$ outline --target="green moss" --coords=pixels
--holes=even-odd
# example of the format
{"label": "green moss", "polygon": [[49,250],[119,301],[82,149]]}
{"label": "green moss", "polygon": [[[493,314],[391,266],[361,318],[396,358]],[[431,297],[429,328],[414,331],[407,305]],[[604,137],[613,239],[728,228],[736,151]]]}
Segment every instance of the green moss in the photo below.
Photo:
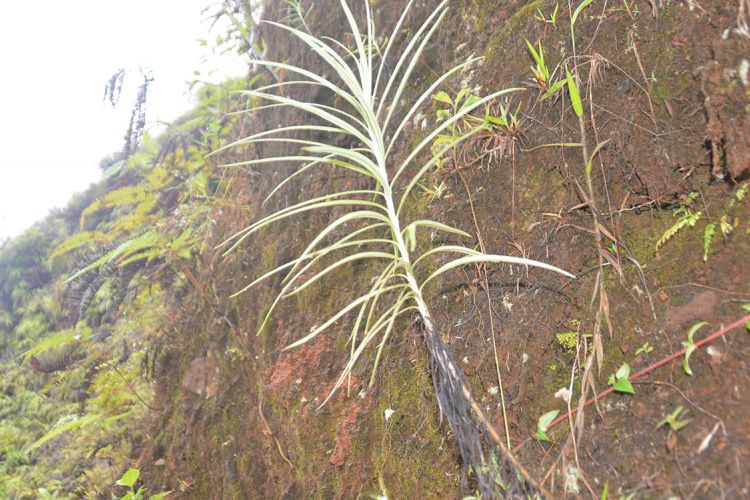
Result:
{"label": "green moss", "polygon": [[485,54],[488,63],[495,61],[501,58],[507,58],[507,49],[509,42],[517,38],[520,40],[520,33],[526,26],[529,21],[533,19],[535,12],[541,7],[545,0],[535,0],[520,8],[513,16],[506,21],[504,27],[493,35],[489,40]]}
{"label": "green moss", "polygon": [[[445,473],[455,468],[456,464],[450,453],[441,449],[445,440],[444,430],[440,427],[434,407],[434,398],[427,359],[422,356],[406,361],[401,350],[394,345],[384,354],[383,369],[377,382],[379,390],[376,409],[369,416],[366,424],[371,430],[371,441],[380,445],[371,447],[371,462],[375,464],[376,477],[381,478],[390,492],[433,491],[429,496],[452,489],[452,485]],[[394,410],[387,422],[385,413],[387,409]],[[379,485],[374,484],[373,489],[380,489]]]}

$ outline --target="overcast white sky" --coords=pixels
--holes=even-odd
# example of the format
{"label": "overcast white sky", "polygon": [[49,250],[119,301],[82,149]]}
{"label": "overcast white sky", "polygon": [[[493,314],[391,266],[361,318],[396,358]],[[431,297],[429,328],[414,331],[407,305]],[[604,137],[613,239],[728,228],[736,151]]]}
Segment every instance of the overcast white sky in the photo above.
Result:
{"label": "overcast white sky", "polygon": [[[54,207],[65,206],[73,193],[82,190],[100,177],[99,161],[107,155],[121,149],[135,93],[141,81],[138,67],[150,68],[155,78],[148,92],[147,121],[153,125],[159,121],[170,121],[189,109],[193,101],[188,92],[188,84],[197,68],[204,72],[214,69],[213,81],[242,74],[244,68],[239,57],[233,54],[220,60],[210,55],[208,48],[199,46],[198,39],[214,39],[219,32],[208,33],[209,26],[201,12],[212,0],[37,0],[33,2],[3,2],[0,18],[0,239],[18,234]],[[102,101],[106,81],[119,68],[127,68],[124,91],[116,110]],[[206,56],[210,56],[209,62],[200,62]]]}

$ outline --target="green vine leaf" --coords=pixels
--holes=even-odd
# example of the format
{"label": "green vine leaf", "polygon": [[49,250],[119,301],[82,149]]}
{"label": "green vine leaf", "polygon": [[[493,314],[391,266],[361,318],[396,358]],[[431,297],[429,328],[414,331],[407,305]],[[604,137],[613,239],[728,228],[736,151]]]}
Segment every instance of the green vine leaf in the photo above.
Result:
{"label": "green vine leaf", "polygon": [[547,412],[540,416],[537,422],[537,426],[535,436],[537,440],[542,441],[549,441],[546,431],[549,426],[554,419],[558,416],[560,410],[552,410]]}
{"label": "green vine leaf", "polygon": [[634,388],[628,378],[631,372],[631,368],[627,363],[623,363],[617,371],[617,372],[609,377],[609,385],[613,386],[614,390],[618,392],[631,394],[635,394]]}

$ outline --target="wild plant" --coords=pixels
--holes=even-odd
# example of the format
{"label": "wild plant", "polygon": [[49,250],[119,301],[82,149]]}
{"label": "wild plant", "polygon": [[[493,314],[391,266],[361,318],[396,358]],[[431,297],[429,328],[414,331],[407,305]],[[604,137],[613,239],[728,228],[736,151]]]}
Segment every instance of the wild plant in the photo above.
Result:
{"label": "wild plant", "polygon": [[[716,237],[718,231],[726,240],[741,226],[742,222],[735,213],[736,204],[744,201],[750,188],[750,183],[744,183],[736,191],[733,196],[727,198],[718,219],[707,223],[703,230],[703,262],[708,261],[711,251],[711,247]],[[699,192],[690,192],[678,204],[673,214],[677,219],[661,236],[656,243],[655,248],[657,252],[679,233],[690,227],[694,227],[703,219],[708,217],[708,210],[695,207],[699,196]],[[750,234],[750,224],[748,224],[746,234]]]}
{"label": "wild plant", "polygon": [[[465,168],[478,163],[483,164],[515,152],[515,146],[520,140],[522,134],[519,116],[520,102],[513,111],[508,101],[497,100],[485,103],[483,115],[473,114],[466,114],[462,120],[448,127],[446,133],[439,134],[432,143],[431,150],[436,157],[438,170],[443,170],[445,157],[453,161],[455,169]],[[436,103],[449,106],[446,108],[436,109],[436,119],[438,123],[449,119],[457,113],[476,102],[480,98],[463,88],[452,98],[442,90],[432,97]],[[472,129],[474,127],[481,127],[479,131],[467,140],[459,150],[457,143],[447,152],[441,151],[444,145],[463,135],[464,131]]]}
{"label": "wild plant", "polygon": [[288,15],[281,21],[284,23],[305,31],[309,33],[310,29],[306,21],[314,7],[314,2],[310,6],[306,11],[299,0],[283,0],[287,7]]}
{"label": "wild plant", "polygon": [[[394,64],[389,61],[413,1],[404,10],[378,59],[373,57],[375,28],[369,3],[364,3],[366,25],[361,31],[346,1],[340,1],[356,46],[351,48],[335,40],[323,40],[284,24],[267,22],[301,41],[331,69],[338,82],[319,73],[287,63],[257,60],[254,64],[284,70],[301,78],[246,91],[248,96],[269,102],[271,108],[285,107],[301,111],[323,123],[280,126],[237,141],[235,146],[279,142],[301,146],[301,153],[286,156],[257,158],[233,164],[237,166],[262,165],[296,162],[302,165],[272,191],[269,198],[294,178],[316,167],[329,166],[362,176],[371,185],[368,189],[337,191],[285,207],[247,226],[222,243],[229,253],[262,228],[312,210],[342,207],[350,210],[325,226],[296,258],[269,271],[247,285],[238,294],[279,273],[286,272],[282,288],[262,321],[261,330],[269,323],[276,307],[283,298],[295,295],[340,267],[361,260],[378,266],[367,291],[344,305],[339,311],[285,348],[290,349],[310,341],[349,314],[355,315],[349,336],[350,356],[326,401],[344,384],[367,347],[376,343],[371,379],[372,384],[385,347],[397,324],[397,319],[404,314],[416,314],[420,319],[433,370],[433,380],[441,413],[448,420],[466,465],[474,468],[482,491],[491,496],[499,470],[491,462],[489,448],[499,447],[507,464],[523,475],[528,484],[534,484],[503,444],[475,401],[449,348],[443,342],[425,296],[427,286],[449,271],[473,263],[499,263],[538,267],[573,277],[569,273],[548,264],[524,258],[485,253],[457,244],[443,244],[417,254],[419,237],[430,231],[453,237],[472,238],[467,232],[432,219],[407,220],[405,208],[423,176],[436,166],[440,156],[483,129],[480,125],[463,130],[422,163],[421,152],[428,151],[435,138],[493,99],[515,89],[505,89],[477,99],[428,131],[424,139],[402,156],[395,157],[396,145],[409,142],[405,136],[414,116],[444,82],[478,60],[475,56],[445,72],[411,102],[406,102],[405,93],[420,56],[447,13],[447,1],[441,2],[407,42]],[[333,107],[271,92],[293,86],[314,87],[337,99],[342,105]],[[350,137],[358,144],[350,149],[336,146],[336,138]],[[428,261],[453,254],[459,257],[439,261],[436,270],[428,272]],[[326,139],[301,139],[290,136],[302,132]],[[321,265],[330,257],[335,257],[330,265]]]}
{"label": "wild plant", "polygon": [[557,1],[553,10],[549,17],[545,16],[545,14],[538,8],[534,18],[546,24],[549,24],[556,28],[558,9],[559,11],[559,4]]}
{"label": "wild plant", "polygon": [[536,49],[527,39],[526,43],[530,53],[535,63],[531,68],[534,82],[540,88],[541,92],[546,92],[550,85],[552,75],[545,61],[543,48],[540,40]]}

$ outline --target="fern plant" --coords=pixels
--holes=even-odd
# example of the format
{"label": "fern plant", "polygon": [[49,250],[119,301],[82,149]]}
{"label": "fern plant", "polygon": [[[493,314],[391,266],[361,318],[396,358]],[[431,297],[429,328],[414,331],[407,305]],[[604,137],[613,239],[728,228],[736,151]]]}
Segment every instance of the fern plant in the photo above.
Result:
{"label": "fern plant", "polygon": [[692,192],[681,202],[673,214],[679,219],[664,232],[656,244],[657,251],[678,233],[686,227],[694,227],[702,216],[702,212],[698,210],[694,210],[691,206],[698,196],[698,192]]}
{"label": "fern plant", "polygon": [[[729,238],[741,224],[741,220],[734,213],[736,205],[744,201],[750,187],[750,183],[743,183],[734,194],[725,201],[724,206],[718,221],[714,220],[706,224],[703,230],[703,261],[705,262],[709,259],[711,248],[717,234],[717,229],[725,239]],[[701,219],[708,218],[707,211],[697,209],[692,206],[700,195],[696,192],[691,192],[679,204],[673,213],[679,219],[663,233],[656,244],[656,252],[676,235],[688,227],[694,227]],[[750,224],[748,224],[747,234],[750,234]]]}
{"label": "fern plant", "polygon": [[[229,166],[267,165],[295,161],[302,165],[272,191],[269,198],[291,179],[315,167],[329,165],[367,178],[370,189],[341,191],[323,195],[283,208],[247,226],[221,244],[228,254],[260,229],[308,211],[341,207],[350,209],[323,228],[296,258],[267,272],[236,293],[243,293],[267,278],[286,272],[282,288],[266,314],[260,329],[267,325],[281,299],[298,294],[339,267],[358,261],[368,261],[379,266],[368,291],[348,302],[338,312],[285,348],[292,349],[308,342],[351,313],[355,317],[349,336],[350,356],[326,401],[342,386],[365,351],[371,344],[377,344],[370,381],[371,385],[386,344],[402,314],[417,312],[423,322],[425,341],[433,364],[433,379],[441,412],[447,419],[459,444],[465,463],[473,467],[483,492],[492,492],[498,472],[488,458],[490,428],[473,399],[453,356],[442,340],[425,297],[426,285],[453,269],[474,263],[501,263],[539,267],[573,277],[569,273],[548,264],[524,258],[483,253],[461,245],[445,244],[415,255],[418,238],[426,230],[469,239],[471,234],[434,220],[405,218],[404,207],[421,178],[437,164],[440,156],[482,129],[481,123],[442,143],[438,152],[420,165],[421,152],[428,152],[435,139],[492,99],[517,89],[505,89],[471,101],[433,129],[399,162],[393,154],[420,106],[431,101],[432,95],[450,78],[478,60],[475,56],[445,72],[412,102],[406,103],[403,96],[419,57],[447,13],[447,1],[443,1],[420,26],[392,67],[388,60],[413,1],[408,3],[381,53],[374,45],[375,31],[370,4],[364,3],[366,25],[361,31],[346,1],[340,1],[356,46],[350,48],[333,39],[330,44],[296,28],[273,22],[266,22],[299,39],[331,69],[338,82],[307,69],[282,62],[255,60],[254,64],[295,74],[300,78],[247,91],[246,96],[268,102],[271,108],[285,107],[299,110],[324,123],[281,126],[240,140],[229,146],[279,142],[302,146],[299,155],[250,159]],[[336,109],[317,102],[307,102],[273,90],[304,86],[315,87],[347,104]],[[458,255],[428,274],[426,263],[435,257]],[[341,135],[355,140],[359,145],[350,149],[333,145]],[[320,140],[294,138],[299,131],[328,137]]]}

